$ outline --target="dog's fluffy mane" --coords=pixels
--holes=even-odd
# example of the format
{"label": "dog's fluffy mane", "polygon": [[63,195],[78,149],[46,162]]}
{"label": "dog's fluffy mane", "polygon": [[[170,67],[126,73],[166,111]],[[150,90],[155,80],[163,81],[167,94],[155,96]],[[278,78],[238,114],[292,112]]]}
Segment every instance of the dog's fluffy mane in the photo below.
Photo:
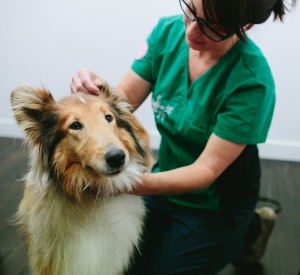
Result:
{"label": "dog's fluffy mane", "polygon": [[[145,210],[142,199],[137,196],[126,194],[112,195],[129,191],[140,181],[140,174],[150,166],[150,152],[147,133],[132,114],[130,105],[122,101],[116,92],[108,86],[103,88],[99,96],[79,93],[68,96],[59,101],[55,101],[51,93],[45,89],[22,85],[11,93],[11,103],[16,120],[26,134],[26,141],[31,153],[29,171],[25,179],[25,191],[17,213],[17,219],[25,233],[28,245],[29,264],[34,275],[71,275],[94,274],[113,275],[122,274],[129,264],[134,247],[138,246],[142,229]],[[106,155],[121,154],[122,160],[119,167],[109,167]]]}

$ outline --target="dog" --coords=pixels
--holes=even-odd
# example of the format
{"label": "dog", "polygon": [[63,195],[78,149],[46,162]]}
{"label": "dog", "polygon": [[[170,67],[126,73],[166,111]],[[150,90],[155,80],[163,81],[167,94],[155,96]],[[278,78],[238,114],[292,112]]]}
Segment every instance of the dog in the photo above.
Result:
{"label": "dog", "polygon": [[82,93],[72,94],[56,102],[51,92],[43,88],[28,86],[21,86],[12,91],[11,96],[12,110],[17,123],[25,133],[25,142],[30,150],[30,163],[28,172],[25,178],[25,187],[23,196],[16,214],[17,220],[26,237],[29,267],[34,275],[100,275],[114,275],[123,274],[131,264],[133,251],[139,246],[145,213],[145,207],[141,197],[130,194],[136,184],[140,184],[140,174],[149,170],[151,159],[149,140],[147,133],[132,112],[131,106],[121,100],[116,91],[108,85],[102,88],[99,96]]}

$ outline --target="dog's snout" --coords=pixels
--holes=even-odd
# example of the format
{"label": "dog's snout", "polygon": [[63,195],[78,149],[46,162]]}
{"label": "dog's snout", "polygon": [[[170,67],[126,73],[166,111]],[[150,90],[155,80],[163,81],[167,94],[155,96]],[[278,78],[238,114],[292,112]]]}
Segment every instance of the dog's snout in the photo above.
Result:
{"label": "dog's snout", "polygon": [[125,153],[120,149],[110,149],[105,155],[105,159],[108,165],[113,168],[118,168],[124,164],[125,162]]}

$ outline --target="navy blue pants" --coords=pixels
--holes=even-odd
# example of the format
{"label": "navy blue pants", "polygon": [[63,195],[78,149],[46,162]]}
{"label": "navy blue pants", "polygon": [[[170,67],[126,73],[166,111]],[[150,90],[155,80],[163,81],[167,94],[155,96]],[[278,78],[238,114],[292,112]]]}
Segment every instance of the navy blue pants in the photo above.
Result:
{"label": "navy blue pants", "polygon": [[200,275],[213,275],[220,271],[228,264],[238,257],[244,249],[244,236],[254,214],[255,204],[248,207],[232,209],[219,213],[203,210],[197,210],[185,209],[169,203],[160,196],[148,196],[144,198],[149,212],[146,220],[145,231],[140,251],[136,253],[134,263],[131,268],[126,274],[135,275],[165,275],[174,274],[191,275],[195,274]]}

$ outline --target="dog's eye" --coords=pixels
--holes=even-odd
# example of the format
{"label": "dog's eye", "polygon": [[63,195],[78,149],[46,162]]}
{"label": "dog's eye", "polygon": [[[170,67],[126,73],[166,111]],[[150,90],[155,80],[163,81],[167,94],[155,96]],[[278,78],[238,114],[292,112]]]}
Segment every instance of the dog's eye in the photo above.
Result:
{"label": "dog's eye", "polygon": [[82,124],[78,122],[73,122],[69,127],[70,129],[75,130],[79,130],[83,128]]}
{"label": "dog's eye", "polygon": [[113,120],[113,119],[112,115],[105,115],[105,119],[109,122],[112,122]]}

